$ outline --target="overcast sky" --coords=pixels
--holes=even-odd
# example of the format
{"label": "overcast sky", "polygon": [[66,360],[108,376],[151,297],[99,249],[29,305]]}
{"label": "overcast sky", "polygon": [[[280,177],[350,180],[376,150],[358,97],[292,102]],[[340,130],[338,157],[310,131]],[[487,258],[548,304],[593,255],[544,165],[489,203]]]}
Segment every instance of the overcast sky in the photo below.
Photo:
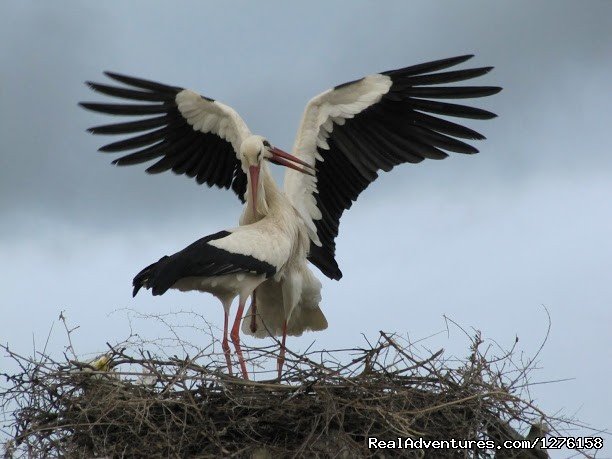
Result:
{"label": "overcast sky", "polygon": [[[80,328],[73,337],[78,352],[92,353],[128,335],[125,314],[110,312],[126,306],[147,313],[189,308],[201,311],[217,326],[222,326],[222,307],[209,295],[172,292],[155,299],[147,292],[131,299],[131,279],[142,267],[204,235],[236,225],[241,208],[231,192],[208,189],[173,173],[149,177],[141,166],[117,168],[109,164],[117,156],[95,152],[107,140],[84,132],[87,127],[110,122],[109,118],[79,109],[77,101],[101,99],[82,83],[87,80],[103,81],[102,71],[111,70],[190,88],[235,107],[254,131],[289,150],[305,103],[313,96],[330,87],[371,73],[466,53],[477,54],[468,65],[496,67],[478,83],[504,86],[504,91],[477,104],[498,114],[498,119],[468,123],[489,138],[476,145],[482,153],[404,166],[380,177],[342,218],[337,255],[344,277],[340,282],[324,280],[322,307],[330,324],[328,331],[288,340],[290,347],[342,348],[363,345],[362,333],[373,339],[381,329],[418,340],[445,330],[444,313],[467,328],[480,329],[487,338],[509,347],[518,335],[521,352],[535,354],[548,326],[544,305],[552,316],[552,330],[533,381],[574,378],[570,381],[534,387],[532,393],[540,407],[551,413],[563,410],[598,428],[611,428],[609,382],[612,378],[612,195],[610,135],[612,124],[612,2],[433,2],[327,1],[291,2],[3,2],[0,11],[0,286],[2,293],[1,341],[29,351],[33,335],[41,343],[61,310]],[[427,339],[429,349],[445,348],[448,355],[466,356],[469,343],[457,329]],[[51,345],[60,350],[65,341],[56,326]]]}

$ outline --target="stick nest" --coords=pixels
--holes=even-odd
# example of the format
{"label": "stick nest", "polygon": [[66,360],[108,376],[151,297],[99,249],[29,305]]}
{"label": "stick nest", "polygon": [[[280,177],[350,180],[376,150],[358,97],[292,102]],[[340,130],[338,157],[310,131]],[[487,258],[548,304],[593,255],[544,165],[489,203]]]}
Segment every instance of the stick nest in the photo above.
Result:
{"label": "stick nest", "polygon": [[10,423],[5,425],[10,439],[5,446],[5,457],[257,457],[413,457],[456,458],[549,457],[542,451],[499,450],[475,447],[468,449],[368,449],[368,439],[393,440],[408,438],[435,440],[461,439],[502,441],[520,439],[519,430],[545,435],[544,425],[552,423],[528,400],[524,400],[527,369],[513,363],[512,350],[491,358],[479,334],[471,338],[471,348],[467,359],[444,359],[442,349],[423,358],[415,354],[414,346],[395,336],[380,331],[379,339],[363,348],[332,351],[308,351],[303,354],[288,353],[282,380],[261,378],[275,373],[264,368],[274,363],[278,347],[244,348],[256,382],[229,376],[219,353],[204,351],[184,357],[155,355],[141,346],[110,346],[106,354],[85,364],[67,356],[56,361],[41,353],[37,359],[23,357],[3,347],[21,370],[5,376],[10,385],[0,395]]}

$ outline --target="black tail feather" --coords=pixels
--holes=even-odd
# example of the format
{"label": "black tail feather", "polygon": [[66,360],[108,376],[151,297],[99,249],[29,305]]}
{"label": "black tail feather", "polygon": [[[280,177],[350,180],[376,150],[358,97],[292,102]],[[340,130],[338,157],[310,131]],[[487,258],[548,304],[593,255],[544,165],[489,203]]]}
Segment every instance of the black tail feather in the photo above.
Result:
{"label": "black tail feather", "polygon": [[[156,272],[160,262],[169,257],[165,256],[158,261],[148,266],[142,270],[134,277],[133,282],[133,297],[135,297],[138,292],[142,287],[147,288],[151,288],[154,282],[156,276]],[[155,295],[155,292],[152,293]]]}

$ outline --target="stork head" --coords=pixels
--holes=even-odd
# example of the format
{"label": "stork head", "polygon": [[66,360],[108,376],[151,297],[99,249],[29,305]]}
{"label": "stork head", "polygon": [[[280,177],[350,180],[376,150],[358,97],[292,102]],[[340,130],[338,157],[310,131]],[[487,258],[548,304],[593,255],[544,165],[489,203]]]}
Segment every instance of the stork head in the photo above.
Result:
{"label": "stork head", "polygon": [[305,174],[314,175],[314,168],[305,162],[290,154],[272,146],[264,137],[257,135],[251,135],[242,142],[240,149],[241,162],[243,171],[248,174],[251,188],[251,195],[253,203],[253,210],[256,214],[257,198],[257,194],[259,186],[259,177],[261,165],[264,160],[280,165],[291,168]]}

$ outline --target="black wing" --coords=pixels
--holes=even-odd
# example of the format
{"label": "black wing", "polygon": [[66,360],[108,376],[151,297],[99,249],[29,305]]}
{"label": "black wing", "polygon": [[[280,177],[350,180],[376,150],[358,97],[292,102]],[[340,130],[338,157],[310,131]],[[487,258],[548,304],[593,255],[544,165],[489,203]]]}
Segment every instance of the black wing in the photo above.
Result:
{"label": "black wing", "polygon": [[[387,171],[402,163],[417,163],[426,158],[442,159],[448,156],[447,152],[473,154],[479,152],[473,146],[459,139],[481,140],[486,137],[471,129],[433,115],[475,119],[489,119],[497,116],[488,111],[468,106],[435,100],[484,97],[498,93],[502,88],[485,86],[432,86],[466,80],[486,74],[493,67],[486,67],[436,73],[430,73],[462,63],[473,56],[467,55],[412,66],[375,75],[379,82],[389,82],[382,75],[390,79],[390,87],[375,96],[380,99],[356,113],[349,113],[342,124],[337,124],[338,115],[333,121],[331,132],[324,133],[323,142],[317,142],[316,152],[321,156],[314,161],[318,172],[314,198],[323,218],[313,219],[322,247],[311,243],[309,260],[331,279],[340,279],[342,274],[335,259],[335,243],[341,215],[378,175],[379,170]],[[347,104],[365,94],[372,95],[374,79],[364,78],[338,87],[313,99],[310,104],[319,110],[323,103]],[[322,127],[317,134],[321,137]]]}
{"label": "black wing", "polygon": [[202,238],[188,246],[184,249],[170,256],[164,256],[159,261],[148,266],[139,272],[133,280],[133,297],[143,287],[152,289],[152,295],[162,295],[178,281],[184,278],[193,277],[208,277],[242,273],[263,274],[267,277],[274,275],[277,271],[275,267],[268,263],[251,256],[227,251],[208,244],[211,240],[221,239],[231,234],[227,230],[219,232]]}
{"label": "black wing", "polygon": [[244,122],[234,110],[229,107],[185,89],[105,71],[107,76],[126,85],[126,87],[87,82],[90,88],[103,94],[142,103],[111,103],[81,102],[81,106],[90,110],[111,115],[138,116],[137,120],[93,127],[88,131],[95,134],[120,135],[132,135],[131,137],[108,144],[100,148],[100,152],[131,152],[111,162],[117,165],[127,165],[138,164],[157,159],[155,163],[147,168],[146,172],[154,174],[170,170],[177,174],[184,174],[195,179],[200,184],[206,183],[210,187],[231,188],[244,203],[247,179],[243,171],[237,154],[240,144],[250,133]]}

